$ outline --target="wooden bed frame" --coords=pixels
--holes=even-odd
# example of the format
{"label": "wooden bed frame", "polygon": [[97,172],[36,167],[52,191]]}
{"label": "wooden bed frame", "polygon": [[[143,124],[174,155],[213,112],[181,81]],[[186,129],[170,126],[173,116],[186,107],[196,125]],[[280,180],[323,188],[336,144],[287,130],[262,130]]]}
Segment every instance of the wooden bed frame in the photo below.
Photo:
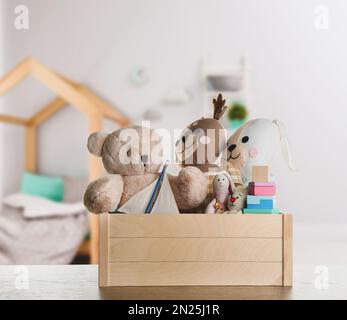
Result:
{"label": "wooden bed frame", "polygon": [[[69,105],[75,108],[86,116],[89,122],[89,132],[91,133],[102,129],[102,122],[103,118],[108,118],[123,127],[128,126],[130,122],[128,118],[119,111],[104,100],[99,97],[86,86],[75,82],[61,75],[34,59],[30,57],[20,63],[4,76],[0,81],[0,96],[2,96],[29,75],[40,81],[58,96],[47,104],[38,112],[29,119],[13,116],[0,114],[0,122],[4,122],[24,126],[26,129],[26,170],[32,172],[37,172],[37,135],[38,127],[63,108]],[[91,263],[98,263],[99,251],[99,216],[95,215],[90,215],[91,235],[90,242],[82,245],[84,253],[89,252]],[[101,176],[103,168],[101,160],[90,155],[89,177],[91,181]]]}

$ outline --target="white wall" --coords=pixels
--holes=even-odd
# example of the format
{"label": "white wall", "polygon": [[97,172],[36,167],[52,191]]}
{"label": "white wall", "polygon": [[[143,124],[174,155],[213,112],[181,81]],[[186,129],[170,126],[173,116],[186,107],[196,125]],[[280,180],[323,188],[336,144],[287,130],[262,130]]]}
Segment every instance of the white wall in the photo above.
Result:
{"label": "white wall", "polygon": [[[3,169],[3,158],[4,160],[3,147],[4,142],[3,139],[4,137],[3,126],[4,125],[0,124],[0,209],[1,207],[3,191],[3,185],[4,181],[3,174],[4,174]],[[0,78],[2,77],[1,76],[4,72],[4,63],[3,59],[4,51],[4,36],[3,25],[4,24],[0,23]],[[3,2],[0,1],[0,21],[4,20],[3,19]],[[3,112],[4,106],[3,100],[1,98],[0,100],[0,112]]]}
{"label": "white wall", "polygon": [[[30,9],[30,31],[18,31],[13,28],[13,11],[16,1],[7,1],[4,5],[4,25],[6,36],[5,66],[7,70],[24,57],[31,55],[76,80],[85,82],[122,109],[131,117],[138,117],[147,107],[160,106],[161,95],[167,90],[176,87],[186,86],[195,94],[190,104],[183,107],[161,107],[166,117],[155,126],[182,127],[201,114],[201,80],[199,76],[201,57],[206,56],[214,63],[234,63],[242,53],[246,53],[250,69],[250,106],[253,117],[279,118],[286,124],[300,171],[296,173],[290,173],[280,161],[275,168],[279,190],[280,207],[294,213],[298,220],[315,221],[336,220],[347,221],[339,200],[344,198],[344,186],[347,176],[345,167],[346,151],[346,96],[347,46],[345,40],[347,1],[329,1],[330,29],[318,31],[315,27],[314,9],[319,3],[312,0],[303,1],[249,0],[208,0],[142,1],[86,0],[34,1],[22,0]],[[41,146],[40,165],[41,171],[53,174],[82,174],[87,169],[87,154],[85,149],[86,123],[76,111],[70,108],[42,127],[40,142]],[[7,112],[30,115],[51,97],[50,93],[33,81],[27,81],[5,99]],[[18,187],[23,160],[23,137],[17,128],[6,128],[5,193],[15,191]],[[140,88],[133,87],[128,81],[129,71],[137,63],[148,67],[151,80],[148,85]]]}

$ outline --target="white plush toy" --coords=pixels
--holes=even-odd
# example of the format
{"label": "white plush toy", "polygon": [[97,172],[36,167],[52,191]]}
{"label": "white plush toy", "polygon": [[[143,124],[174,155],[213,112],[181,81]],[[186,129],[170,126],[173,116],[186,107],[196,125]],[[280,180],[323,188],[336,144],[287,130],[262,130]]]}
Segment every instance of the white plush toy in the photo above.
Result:
{"label": "white plush toy", "polygon": [[285,158],[290,169],[294,170],[295,166],[290,152],[288,140],[285,133],[285,129],[282,123],[278,120],[258,119],[250,120],[242,126],[228,139],[227,148],[227,157],[228,165],[231,165],[232,167],[241,171],[242,178],[244,183],[248,183],[252,178],[252,167],[256,165],[270,165],[276,155],[281,147]]}
{"label": "white plush toy", "polygon": [[232,194],[235,189],[235,185],[231,177],[228,173],[218,173],[214,178],[213,182],[214,198],[207,206],[205,213],[222,213],[227,210],[227,205],[228,195]]}

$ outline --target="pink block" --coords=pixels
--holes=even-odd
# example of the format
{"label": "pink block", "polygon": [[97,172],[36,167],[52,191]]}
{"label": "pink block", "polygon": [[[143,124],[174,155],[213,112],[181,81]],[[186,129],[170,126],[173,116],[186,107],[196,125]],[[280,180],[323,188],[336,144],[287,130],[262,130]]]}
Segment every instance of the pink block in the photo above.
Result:
{"label": "pink block", "polygon": [[273,182],[250,182],[250,186],[263,187],[275,187],[275,183]]}
{"label": "pink block", "polygon": [[262,196],[272,196],[276,194],[276,188],[274,186],[266,187],[261,187],[253,186],[250,191],[251,195]]}

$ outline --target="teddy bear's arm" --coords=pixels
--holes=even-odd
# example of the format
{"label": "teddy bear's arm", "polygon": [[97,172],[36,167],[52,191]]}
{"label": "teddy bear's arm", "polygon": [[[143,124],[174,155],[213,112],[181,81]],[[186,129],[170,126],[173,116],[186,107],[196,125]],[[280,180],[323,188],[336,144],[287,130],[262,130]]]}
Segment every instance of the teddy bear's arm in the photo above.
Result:
{"label": "teddy bear's arm", "polygon": [[124,183],[121,175],[116,174],[100,178],[90,183],[87,188],[84,195],[84,204],[88,211],[95,213],[111,212],[117,209],[119,203],[123,192],[123,187]]}
{"label": "teddy bear's arm", "polygon": [[189,166],[184,168],[179,172],[178,176],[169,176],[170,184],[178,206],[179,210],[189,210],[197,207],[201,205],[205,199],[207,195],[208,189],[208,185],[206,177],[202,171],[195,167]]}

